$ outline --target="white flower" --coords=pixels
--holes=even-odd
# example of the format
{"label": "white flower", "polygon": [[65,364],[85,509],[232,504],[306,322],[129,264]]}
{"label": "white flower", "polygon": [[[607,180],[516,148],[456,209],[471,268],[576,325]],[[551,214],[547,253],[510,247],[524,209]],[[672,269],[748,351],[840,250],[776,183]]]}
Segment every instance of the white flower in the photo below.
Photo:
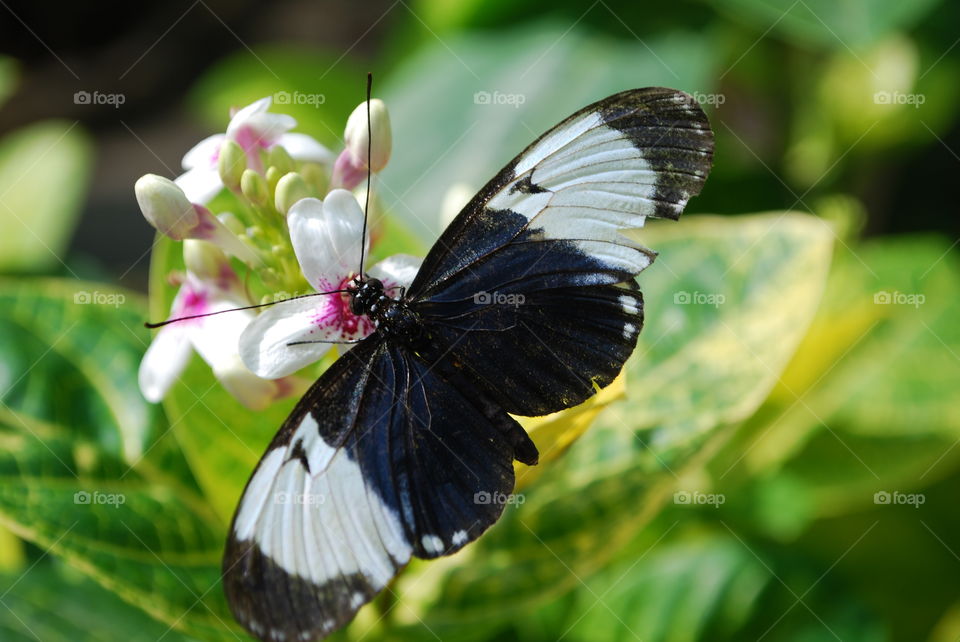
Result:
{"label": "white flower", "polygon": [[249,167],[258,171],[262,169],[258,151],[280,144],[295,160],[332,163],[334,159],[333,153],[316,140],[305,134],[288,132],[296,126],[296,121],[290,115],[267,112],[273,100],[267,96],[237,111],[232,117],[225,133],[212,135],[194,146],[184,157],[182,163],[185,172],[175,180],[192,203],[206,204],[224,187],[218,171],[218,160],[221,146],[225,140],[232,140],[241,146],[247,154]]}
{"label": "white flower", "polygon": [[[289,380],[271,381],[256,376],[245,367],[238,353],[239,338],[254,316],[250,310],[240,310],[200,318],[184,320],[161,327],[147,351],[139,368],[139,384],[145,399],[158,403],[187,366],[192,351],[196,350],[212,369],[219,382],[246,407],[253,409],[262,409],[278,398],[294,392],[295,382]],[[170,318],[186,317],[233,309],[249,305],[242,293],[238,279],[223,254],[209,244],[197,241],[186,241],[185,254],[188,270],[171,308]]]}
{"label": "white flower", "polygon": [[[273,378],[288,375],[321,358],[335,342],[361,339],[375,329],[368,317],[354,315],[350,310],[350,295],[338,293],[301,298],[280,303],[268,309],[251,322],[240,338],[240,354],[248,368],[261,377]],[[301,199],[290,208],[287,219],[292,243],[303,274],[318,293],[347,288],[360,268],[361,244],[369,245],[368,237],[361,240],[364,214],[355,197],[344,189],[334,189],[323,201],[313,198]],[[382,281],[388,294],[397,296],[400,287],[408,287],[419,269],[420,259],[406,255],[394,255],[371,267],[365,274]]]}

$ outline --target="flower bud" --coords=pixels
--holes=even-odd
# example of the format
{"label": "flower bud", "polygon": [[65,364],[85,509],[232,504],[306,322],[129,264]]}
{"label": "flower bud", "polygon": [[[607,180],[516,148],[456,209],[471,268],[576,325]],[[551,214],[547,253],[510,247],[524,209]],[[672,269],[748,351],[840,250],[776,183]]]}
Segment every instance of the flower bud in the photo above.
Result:
{"label": "flower bud", "polygon": [[288,211],[293,204],[302,199],[312,195],[306,181],[297,172],[290,172],[283,176],[277,183],[275,195],[275,206],[278,212],[285,216]]}
{"label": "flower bud", "polygon": [[283,174],[278,168],[272,166],[267,168],[266,174],[265,174],[269,192],[271,194],[275,193],[276,186]]}
{"label": "flower bud", "polygon": [[234,141],[228,139],[223,142],[220,149],[218,160],[218,171],[221,179],[225,186],[232,190],[236,190],[240,185],[242,176],[247,168],[247,157],[242,147]]}
{"label": "flower bud", "polygon": [[320,196],[325,195],[328,191],[330,180],[328,170],[318,163],[312,162],[307,162],[302,164],[299,173],[315,193]]}
{"label": "flower bud", "polygon": [[259,174],[252,170],[248,169],[243,172],[240,182],[241,192],[250,202],[259,207],[266,205],[270,196],[267,181]]}
{"label": "flower bud", "polygon": [[137,180],[135,187],[135,192],[138,203],[144,216],[152,226],[162,233],[176,240],[181,240],[191,235],[199,222],[199,216],[194,206],[187,198],[182,189],[169,179],[148,173]]}
{"label": "flower bud", "polygon": [[386,165],[390,157],[392,149],[391,130],[388,112],[384,102],[379,99],[374,99],[369,102],[370,108],[370,135],[368,139],[367,102],[361,103],[348,118],[344,136],[346,148],[349,152],[354,165],[367,169],[368,141],[372,141],[370,152],[369,167],[375,173],[381,171]]}
{"label": "flower bud", "polygon": [[284,174],[295,170],[295,163],[293,159],[284,147],[278,144],[271,147],[267,153],[267,167],[271,166],[275,167]]}
{"label": "flower bud", "polygon": [[229,261],[224,253],[217,246],[205,241],[188,239],[183,242],[183,253],[184,263],[188,271],[205,281],[217,281],[227,274],[231,273]]}

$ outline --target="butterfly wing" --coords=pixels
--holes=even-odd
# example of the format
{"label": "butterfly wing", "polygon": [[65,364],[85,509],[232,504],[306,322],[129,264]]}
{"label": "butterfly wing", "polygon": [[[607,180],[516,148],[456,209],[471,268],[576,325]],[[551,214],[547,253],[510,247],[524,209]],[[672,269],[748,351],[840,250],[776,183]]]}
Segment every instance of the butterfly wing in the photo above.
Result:
{"label": "butterfly wing", "polygon": [[514,480],[512,461],[516,457],[535,463],[537,451],[518,424],[494,404],[466,388],[456,372],[425,361],[375,336],[365,340],[333,364],[305,395],[271,443],[247,485],[232,523],[224,560],[224,587],[235,616],[251,633],[264,640],[317,639],[342,626],[391,580],[412,555],[429,558],[451,553],[482,534],[502,513],[503,503],[494,500],[512,491]]}
{"label": "butterfly wing", "polygon": [[647,217],[678,218],[689,198],[700,191],[712,164],[713,136],[707,118],[692,97],[673,89],[647,88],[618,93],[578,111],[535,141],[486,185],[449,226],[427,256],[407,295],[433,340],[453,347],[451,357],[463,366],[475,383],[511,414],[540,415],[577,404],[611,381],[635,346],[643,315],[642,298],[631,280],[652,261],[656,254],[621,234],[621,230],[641,227]]}

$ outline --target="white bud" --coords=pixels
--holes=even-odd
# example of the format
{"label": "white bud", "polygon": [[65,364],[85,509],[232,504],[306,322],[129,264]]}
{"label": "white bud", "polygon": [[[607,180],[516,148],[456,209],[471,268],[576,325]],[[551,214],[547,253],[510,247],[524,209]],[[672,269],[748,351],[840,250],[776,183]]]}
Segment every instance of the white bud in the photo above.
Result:
{"label": "white bud", "polygon": [[392,149],[391,129],[388,111],[383,101],[379,99],[371,99],[370,104],[370,131],[371,135],[368,139],[367,108],[367,102],[361,103],[352,113],[348,119],[344,135],[345,143],[355,165],[363,168],[367,168],[368,140],[372,140],[369,165],[371,170],[376,173],[382,170],[386,165],[390,157]]}
{"label": "white bud", "polygon": [[285,175],[278,181],[275,193],[275,206],[279,214],[286,215],[293,204],[302,199],[312,196],[308,187],[302,176],[294,172],[290,172]]}
{"label": "white bud", "polygon": [[137,180],[135,187],[136,198],[144,216],[152,226],[162,233],[176,240],[181,240],[190,236],[199,221],[199,216],[194,206],[187,198],[182,189],[169,179],[148,173]]}

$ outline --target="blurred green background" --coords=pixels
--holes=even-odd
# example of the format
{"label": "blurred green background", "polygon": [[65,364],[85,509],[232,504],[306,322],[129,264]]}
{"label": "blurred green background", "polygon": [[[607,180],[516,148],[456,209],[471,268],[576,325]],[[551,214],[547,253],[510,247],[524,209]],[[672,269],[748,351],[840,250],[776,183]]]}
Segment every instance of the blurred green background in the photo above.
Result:
{"label": "blurred green background", "polygon": [[382,248],[423,253],[439,232],[444,200],[477,188],[533,138],[578,107],[624,88],[661,84],[689,91],[704,105],[717,136],[714,174],[679,223],[654,223],[639,234],[661,257],[639,278],[647,301],[647,323],[618,399],[600,412],[568,416],[533,428],[548,462],[520,480],[522,501],[478,542],[452,558],[409,567],[388,596],[363,610],[342,639],[463,640],[960,640],[960,402],[960,262],[960,209],[953,190],[960,168],[960,5],[942,0],[784,0],[534,2],[218,2],[136,4],[0,6],[0,581],[0,640],[245,640],[229,613],[218,582],[226,523],[243,484],[291,402],[252,416],[220,389],[198,358],[161,408],[140,397],[135,372],[148,342],[148,279],[154,315],[163,314],[161,279],[176,250],[161,242],[151,261],[152,231],[139,215],[131,186],[145,172],[176,176],[181,155],[200,138],[225,127],[228,109],[280,91],[323,98],[274,108],[295,115],[302,130],[338,148],[345,118],[362,97],[367,69],[391,111],[395,154],[379,185],[388,225]]}

